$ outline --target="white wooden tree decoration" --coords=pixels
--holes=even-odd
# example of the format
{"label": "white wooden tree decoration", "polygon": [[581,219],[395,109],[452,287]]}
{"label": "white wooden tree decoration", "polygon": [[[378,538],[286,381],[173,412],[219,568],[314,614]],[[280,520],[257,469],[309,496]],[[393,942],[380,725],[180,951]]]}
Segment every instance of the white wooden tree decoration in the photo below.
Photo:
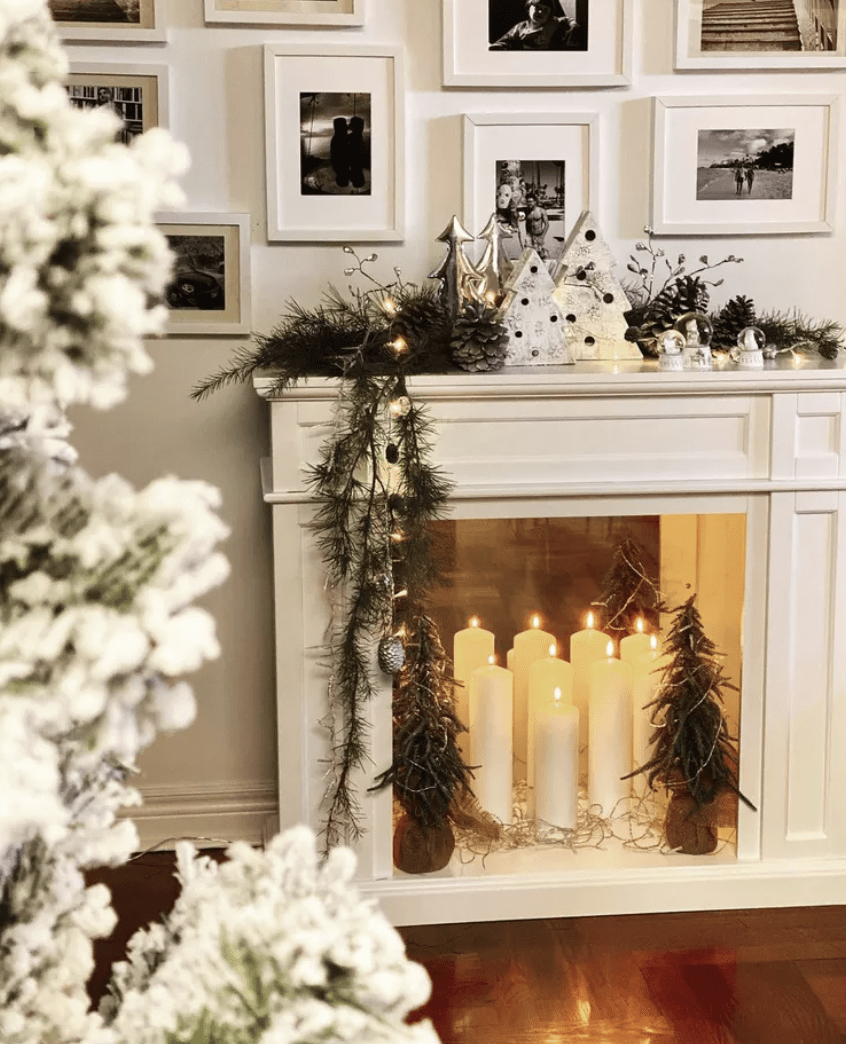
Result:
{"label": "white wooden tree decoration", "polygon": [[449,224],[436,240],[447,244],[447,253],[440,265],[429,274],[429,278],[441,281],[440,298],[453,320],[466,302],[480,299],[480,286],[482,279],[477,270],[464,251],[464,243],[475,241],[475,237],[466,230],[457,217],[453,216]]}
{"label": "white wooden tree decoration", "polygon": [[503,225],[493,213],[485,226],[477,238],[485,242],[485,248],[476,269],[482,280],[480,290],[487,300],[492,303],[490,295],[494,295],[494,300],[498,301],[501,296],[511,268],[511,262],[506,256],[502,243],[502,239],[513,238],[513,234],[509,227]]}
{"label": "white wooden tree decoration", "polygon": [[641,359],[642,355],[637,345],[624,339],[628,325],[624,315],[631,307],[626,294],[613,273],[615,262],[592,213],[586,210],[578,220],[564,246],[554,296],[567,321],[572,349],[577,360],[625,359]]}
{"label": "white wooden tree decoration", "polygon": [[500,311],[501,319],[507,330],[509,339],[505,366],[573,364],[574,358],[568,343],[568,333],[562,312],[553,298],[555,284],[539,254],[534,249],[526,249],[514,265],[506,285],[506,291]]}

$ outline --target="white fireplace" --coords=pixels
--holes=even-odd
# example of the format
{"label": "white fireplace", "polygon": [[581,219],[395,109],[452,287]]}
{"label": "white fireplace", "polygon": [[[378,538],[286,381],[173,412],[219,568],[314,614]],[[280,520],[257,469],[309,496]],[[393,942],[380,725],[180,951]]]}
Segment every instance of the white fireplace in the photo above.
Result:
{"label": "white fireplace", "polygon": [[[591,914],[840,903],[846,898],[846,436],[842,420],[846,374],[836,362],[801,360],[768,364],[763,372],[660,373],[653,363],[581,363],[571,367],[511,369],[494,374],[417,377],[409,385],[428,404],[438,433],[437,458],[456,482],[451,504],[452,542],[476,544],[497,527],[558,529],[588,519],[595,530],[632,518],[656,521],[664,583],[672,599],[696,587],[703,617],[742,691],[726,710],[740,740],[740,788],[759,811],[740,806],[736,830],[715,854],[695,857],[633,849],[613,841],[600,849],[524,848],[473,858],[459,850],[444,871],[407,876],[392,867],[392,794],[367,794],[367,786],[391,761],[391,682],[385,677],[369,710],[372,764],[358,781],[366,831],[358,846],[360,883],[397,925]],[[314,508],[302,479],[331,426],[335,384],[314,378],[271,401],[272,459],[263,463],[264,497],[273,510],[280,815],[282,827],[304,821],[319,829],[329,739],[320,721],[328,710],[324,636],[327,619],[323,570],[308,527]],[[266,396],[272,382],[261,376],[254,384]],[[455,614],[479,612],[470,604],[453,607]],[[490,549],[492,560],[509,552],[501,545]]]}

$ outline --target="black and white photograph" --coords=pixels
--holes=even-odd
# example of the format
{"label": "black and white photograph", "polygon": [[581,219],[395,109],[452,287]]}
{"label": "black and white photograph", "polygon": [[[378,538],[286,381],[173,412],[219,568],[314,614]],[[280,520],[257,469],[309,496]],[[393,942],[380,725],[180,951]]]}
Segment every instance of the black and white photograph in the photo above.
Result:
{"label": "black and white photograph", "polygon": [[208,24],[261,25],[282,27],[289,26],[350,26],[364,24],[364,0],[204,0],[205,19]]}
{"label": "black and white photograph", "polygon": [[182,310],[223,311],[226,307],[225,284],[225,239],[223,235],[176,235],[166,234],[168,244],[175,256],[173,276],[166,289],[166,300],[169,308]]}
{"label": "black and white photograph", "polygon": [[794,129],[701,129],[698,133],[696,200],[788,200],[793,199]]}
{"label": "black and white photograph", "polygon": [[700,45],[702,52],[734,53],[741,58],[743,52],[771,52],[789,55],[805,51],[815,54],[835,52],[838,47],[838,30],[840,0],[702,0]]}
{"label": "black and white photograph", "polygon": [[146,129],[144,118],[144,88],[140,86],[109,86],[92,83],[71,83],[66,86],[70,100],[74,106],[83,109],[106,109],[119,117],[123,125],[117,139],[127,145]]}
{"label": "black and white photograph", "polygon": [[506,256],[514,260],[527,248],[535,249],[543,260],[558,259],[565,241],[565,178],[566,164],[564,160],[498,160],[496,164],[496,193],[495,208],[498,222],[506,234],[502,241]]}
{"label": "black and white photograph", "polygon": [[488,24],[489,51],[586,51],[588,47],[588,0],[488,0],[489,11]]}
{"label": "black and white photograph", "polygon": [[58,22],[100,23],[141,24],[141,0],[48,0],[48,6],[54,19]]}
{"label": "black and white photograph", "polygon": [[300,166],[302,195],[348,195],[369,196],[372,190],[371,179],[371,95],[367,93],[310,93],[300,92]]}

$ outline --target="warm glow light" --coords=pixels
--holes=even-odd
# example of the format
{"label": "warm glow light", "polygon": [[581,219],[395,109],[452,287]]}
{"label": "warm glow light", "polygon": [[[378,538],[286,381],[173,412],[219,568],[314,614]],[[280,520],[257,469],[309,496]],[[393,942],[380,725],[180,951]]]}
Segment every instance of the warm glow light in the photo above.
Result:
{"label": "warm glow light", "polygon": [[491,665],[495,665],[496,661],[496,656],[495,654],[491,654],[488,658],[488,663]]}
{"label": "warm glow light", "polygon": [[496,299],[496,293],[491,290],[486,293],[486,298],[487,302],[491,305],[495,305]]}
{"label": "warm glow light", "polygon": [[537,614],[531,617],[531,624],[532,628],[537,629],[540,627],[540,618]]}
{"label": "warm glow light", "polygon": [[587,617],[587,629],[593,629],[595,624],[595,617],[593,612],[588,612]]}
{"label": "warm glow light", "polygon": [[477,628],[480,626],[480,622],[478,618],[474,616],[470,620],[468,625],[472,628]]}
{"label": "warm glow light", "polygon": [[638,633],[642,634],[644,630],[644,623],[642,618],[638,618],[636,622],[636,629]]}
{"label": "warm glow light", "polygon": [[658,637],[654,634],[650,636],[650,648],[653,653],[657,651],[658,647]]}
{"label": "warm glow light", "polygon": [[401,337],[397,337],[391,344],[393,349],[396,354],[399,354],[407,350],[408,346],[404,339]]}
{"label": "warm glow light", "polygon": [[396,600],[407,596],[407,589],[403,589],[400,591],[395,593],[393,597]]}
{"label": "warm glow light", "polygon": [[399,531],[396,531],[391,534],[392,541],[397,542],[402,542],[405,538],[403,533]]}
{"label": "warm glow light", "polygon": [[396,417],[401,416],[402,411],[402,407],[399,402],[393,400],[390,404],[389,410],[390,409],[391,416]]}
{"label": "warm glow light", "polygon": [[557,705],[560,701],[562,696],[562,691],[560,687],[556,687],[554,690],[554,698]]}
{"label": "warm glow light", "polygon": [[556,657],[557,652],[557,648],[554,643],[549,646],[549,656],[553,658]]}
{"label": "warm glow light", "polygon": [[614,655],[614,645],[613,641],[608,641],[606,648],[606,654],[609,659],[613,659]]}
{"label": "warm glow light", "polygon": [[392,315],[396,313],[396,305],[392,298],[386,298],[383,302],[382,307],[387,313]]}

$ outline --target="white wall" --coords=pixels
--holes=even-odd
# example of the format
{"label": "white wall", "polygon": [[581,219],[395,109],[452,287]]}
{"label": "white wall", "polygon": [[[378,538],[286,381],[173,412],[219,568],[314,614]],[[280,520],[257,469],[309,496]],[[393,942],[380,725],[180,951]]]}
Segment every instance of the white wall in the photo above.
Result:
{"label": "white wall", "polygon": [[[267,245],[265,231],[262,46],[266,42],[388,43],[405,45],[407,88],[407,239],[403,245],[377,247],[385,279],[398,264],[406,277],[421,281],[441,255],[435,239],[453,213],[461,213],[461,114],[465,112],[601,112],[599,221],[611,246],[623,263],[649,217],[650,95],[843,93],[846,72],[673,74],[673,0],[635,0],[633,87],[625,90],[446,90],[441,89],[440,0],[368,0],[365,29],[309,31],[204,27],[201,0],[166,0],[167,46],[74,46],[70,56],[77,61],[168,63],[171,76],[171,129],[191,150],[194,165],[184,180],[188,210],[249,212],[252,217],[253,328],[268,332],[290,297],[313,305],[329,280],[344,285],[344,257],[338,245]],[[199,707],[198,721],[189,731],[161,741],[143,757],[141,781],[151,803],[142,838],[149,843],[174,832],[257,836],[273,802],[276,768],[272,616],[270,511],[261,501],[257,461],[268,452],[268,411],[248,387],[226,390],[200,406],[187,398],[194,383],[227,359],[239,340],[191,338],[153,343],[156,372],[132,383],[129,401],[108,415],[75,412],[76,443],[89,470],[98,475],[115,469],[139,485],[163,473],[207,480],[223,490],[223,516],[233,531],[226,548],[233,568],[229,582],[205,601],[217,618],[223,656],[194,678]],[[719,237],[709,241],[680,238],[660,244],[690,257],[740,254],[746,264],[726,267],[727,282],[713,303],[740,292],[752,297],[760,308],[797,308],[846,323],[846,204],[843,178],[838,179],[838,231],[832,236]]]}

